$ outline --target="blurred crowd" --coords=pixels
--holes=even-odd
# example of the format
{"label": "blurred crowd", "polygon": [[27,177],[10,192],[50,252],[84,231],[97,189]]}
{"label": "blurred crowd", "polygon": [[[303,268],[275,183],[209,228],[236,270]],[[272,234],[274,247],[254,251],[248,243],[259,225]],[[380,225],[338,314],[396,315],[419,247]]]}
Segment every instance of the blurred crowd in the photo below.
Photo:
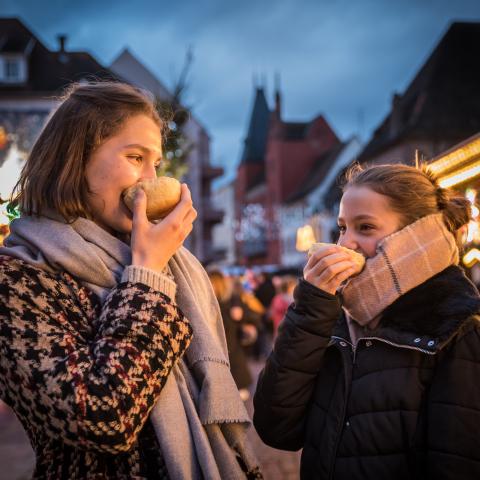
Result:
{"label": "blurred crowd", "polygon": [[247,269],[243,275],[228,275],[219,270],[209,270],[209,276],[220,307],[224,324],[230,364],[233,377],[244,401],[249,399],[249,388],[253,381],[248,362],[249,358],[256,361],[264,361],[270,352],[273,340],[288,308],[293,300],[293,293],[296,283],[296,278],[290,275],[280,276],[273,276],[264,272],[256,272]]}

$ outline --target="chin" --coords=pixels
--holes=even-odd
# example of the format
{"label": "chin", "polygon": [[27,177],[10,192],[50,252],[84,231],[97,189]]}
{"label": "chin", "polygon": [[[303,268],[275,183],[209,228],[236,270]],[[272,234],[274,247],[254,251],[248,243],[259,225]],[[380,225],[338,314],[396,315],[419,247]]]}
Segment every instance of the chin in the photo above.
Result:
{"label": "chin", "polygon": [[111,227],[115,232],[122,234],[130,234],[132,231],[133,225],[132,220],[128,219],[124,219],[124,220],[117,222],[113,222],[115,223],[111,225]]}

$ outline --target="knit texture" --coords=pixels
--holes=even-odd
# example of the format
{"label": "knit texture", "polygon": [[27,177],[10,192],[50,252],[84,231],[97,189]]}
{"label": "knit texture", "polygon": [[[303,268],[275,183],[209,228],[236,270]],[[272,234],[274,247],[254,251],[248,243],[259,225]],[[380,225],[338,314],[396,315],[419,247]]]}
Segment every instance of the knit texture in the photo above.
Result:
{"label": "knit texture", "polygon": [[442,214],[434,214],[422,218],[385,238],[378,244],[375,256],[367,259],[365,267],[361,273],[347,282],[341,291],[342,305],[347,315],[359,324],[363,326],[377,318],[380,313],[402,295],[419,285],[451,265],[458,264],[459,254],[454,236],[449,232],[444,223]]}
{"label": "knit texture", "polygon": [[171,372],[172,367],[184,353],[191,340],[192,330],[187,319],[169,297],[141,283],[121,283],[112,289],[103,305],[95,294],[67,273],[53,274],[18,259],[0,255],[0,396],[14,411],[25,428],[36,454],[35,479],[86,479],[129,480],[133,478],[169,478],[153,427],[148,420],[150,412]]}
{"label": "knit texture", "polygon": [[[223,480],[259,476],[258,464],[246,441],[246,429],[251,423],[229,370],[228,355],[219,307],[207,275],[199,262],[185,249],[181,247],[171,259],[168,266],[178,287],[175,302],[190,322],[193,332],[193,339],[183,358],[174,365],[150,415],[170,477],[179,478]],[[53,213],[48,217],[22,217],[11,223],[11,233],[6,242],[7,248],[0,249],[0,253],[19,258],[48,271],[66,271],[77,278],[104,302],[110,292],[122,278],[124,270],[131,262],[131,252],[129,246],[88,220],[80,218],[69,225]],[[142,278],[165,287],[169,284],[160,274],[153,275],[148,271],[137,267],[126,272],[126,278]],[[197,391],[189,387],[196,381]],[[145,316],[149,312],[138,312]]]}
{"label": "knit texture", "polygon": [[125,268],[121,278],[121,282],[142,283],[147,285],[163,293],[172,299],[175,299],[176,293],[176,285],[174,281],[166,275],[141,266],[130,265]]}

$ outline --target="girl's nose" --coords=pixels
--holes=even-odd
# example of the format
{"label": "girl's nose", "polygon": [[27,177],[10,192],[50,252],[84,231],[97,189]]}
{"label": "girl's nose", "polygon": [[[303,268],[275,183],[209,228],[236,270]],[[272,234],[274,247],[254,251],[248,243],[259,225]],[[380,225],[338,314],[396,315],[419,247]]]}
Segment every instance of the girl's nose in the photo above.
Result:
{"label": "girl's nose", "polygon": [[145,179],[155,178],[157,174],[156,173],[155,165],[153,163],[149,162],[144,162],[144,167],[142,171],[142,178]]}
{"label": "girl's nose", "polygon": [[339,245],[356,251],[358,248],[358,243],[355,237],[355,234],[350,232],[347,230],[344,234],[339,237],[338,244]]}

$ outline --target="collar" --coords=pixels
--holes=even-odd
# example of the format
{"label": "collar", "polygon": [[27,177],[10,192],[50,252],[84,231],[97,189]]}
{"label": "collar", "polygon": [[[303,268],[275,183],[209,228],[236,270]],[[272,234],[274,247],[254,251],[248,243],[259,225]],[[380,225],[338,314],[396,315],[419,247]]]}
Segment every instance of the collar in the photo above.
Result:
{"label": "collar", "polygon": [[[418,349],[430,353],[434,353],[445,346],[457,334],[469,327],[471,317],[480,314],[480,297],[477,289],[468,279],[461,268],[457,266],[451,266],[401,296],[383,311],[381,320],[377,329],[373,330],[366,329],[364,335],[360,338],[378,339],[401,347]],[[349,340],[348,325],[343,315],[334,330],[333,336]]]}

